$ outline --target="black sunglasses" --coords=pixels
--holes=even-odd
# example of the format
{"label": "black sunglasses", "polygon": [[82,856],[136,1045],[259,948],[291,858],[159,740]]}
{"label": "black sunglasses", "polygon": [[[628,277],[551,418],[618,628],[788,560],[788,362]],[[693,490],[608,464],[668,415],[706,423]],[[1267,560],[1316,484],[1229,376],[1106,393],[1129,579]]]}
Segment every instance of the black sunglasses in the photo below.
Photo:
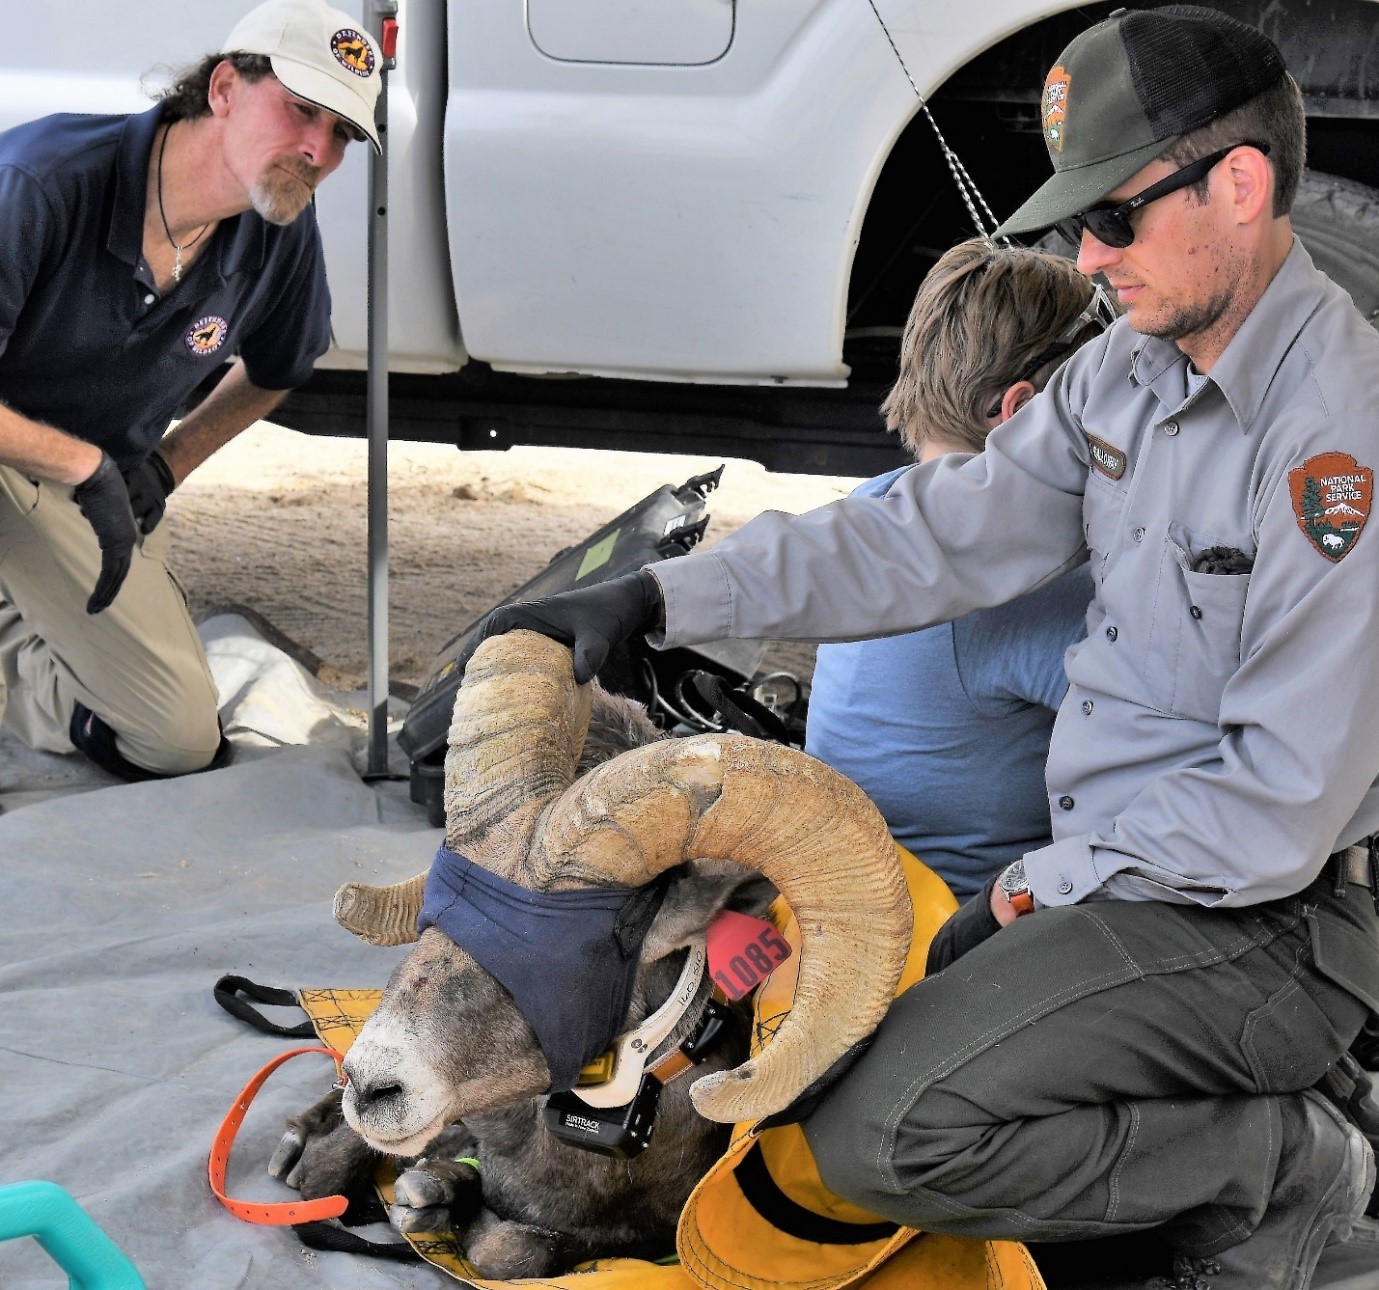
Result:
{"label": "black sunglasses", "polygon": [[1120,203],[1102,202],[1081,213],[1057,222],[1054,228],[1075,247],[1080,246],[1084,229],[1109,248],[1123,249],[1134,241],[1134,230],[1130,222],[1130,216],[1146,205],[1201,180],[1215,166],[1238,147],[1253,147],[1267,157],[1271,148],[1267,143],[1245,141],[1219,150],[1190,163],[1131,197]]}
{"label": "black sunglasses", "polygon": [[[1110,327],[1119,315],[1109,295],[1101,285],[1093,283],[1093,294],[1087,305],[1050,343],[1035,356],[1011,385],[1033,380],[1046,365],[1069,355],[1082,332],[1094,326],[1099,333]],[[997,400],[985,413],[989,419],[1001,416],[1001,400]]]}

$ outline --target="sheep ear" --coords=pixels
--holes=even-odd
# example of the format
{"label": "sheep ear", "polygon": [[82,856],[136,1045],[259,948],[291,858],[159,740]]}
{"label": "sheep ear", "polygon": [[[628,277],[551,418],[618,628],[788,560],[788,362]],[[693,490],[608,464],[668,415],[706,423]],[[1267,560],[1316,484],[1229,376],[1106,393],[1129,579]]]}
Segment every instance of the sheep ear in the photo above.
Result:
{"label": "sheep ear", "polygon": [[661,908],[645,937],[641,955],[643,963],[651,963],[688,946],[694,939],[702,938],[705,925],[725,909],[755,913],[761,913],[776,895],[776,889],[763,875],[729,861],[699,861],[671,883]]}

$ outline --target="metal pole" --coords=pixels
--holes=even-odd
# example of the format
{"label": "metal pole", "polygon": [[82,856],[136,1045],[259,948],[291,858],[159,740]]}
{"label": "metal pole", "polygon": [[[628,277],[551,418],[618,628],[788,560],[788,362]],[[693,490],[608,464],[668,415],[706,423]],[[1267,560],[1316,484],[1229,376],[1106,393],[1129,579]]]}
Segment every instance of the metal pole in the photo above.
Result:
{"label": "metal pole", "polygon": [[367,384],[366,388],[368,457],[367,507],[368,523],[368,683],[369,724],[366,775],[384,775],[388,772],[387,735],[387,709],[389,694],[388,555],[387,512],[388,481],[387,464],[389,391],[388,386],[388,250],[387,246],[388,154],[388,70],[395,61],[392,56],[396,37],[397,0],[369,0],[368,27],[383,54],[377,116],[381,152],[369,156]]}

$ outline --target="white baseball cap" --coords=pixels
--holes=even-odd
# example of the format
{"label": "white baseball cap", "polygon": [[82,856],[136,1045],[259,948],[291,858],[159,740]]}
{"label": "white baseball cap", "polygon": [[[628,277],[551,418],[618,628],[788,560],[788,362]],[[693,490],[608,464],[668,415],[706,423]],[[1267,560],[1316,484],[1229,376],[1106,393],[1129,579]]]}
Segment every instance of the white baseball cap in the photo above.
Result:
{"label": "white baseball cap", "polygon": [[245,16],[230,33],[223,48],[225,53],[250,53],[268,56],[274,75],[292,93],[347,120],[367,136],[376,150],[380,148],[375,121],[375,109],[381,86],[381,55],[359,21],[319,0],[267,0]]}

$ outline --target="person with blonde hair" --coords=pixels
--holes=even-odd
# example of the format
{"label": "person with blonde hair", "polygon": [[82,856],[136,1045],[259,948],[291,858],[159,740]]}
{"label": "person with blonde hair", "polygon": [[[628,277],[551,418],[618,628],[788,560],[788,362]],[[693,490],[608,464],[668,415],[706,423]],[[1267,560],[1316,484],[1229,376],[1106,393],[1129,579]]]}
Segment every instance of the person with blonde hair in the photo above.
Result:
{"label": "person with blonde hair", "polygon": [[[937,626],[889,637],[819,647],[809,708],[806,750],[860,784],[880,809],[895,839],[941,876],[960,900],[972,896],[1009,863],[1050,839],[1051,825],[1043,772],[1055,715],[1068,685],[1062,661],[1066,648],[1083,637],[1093,580],[1085,564],[1017,599]],[[898,378],[882,406],[888,423],[922,464],[949,453],[980,453],[991,430],[1007,421],[1037,393],[1067,356],[1115,320],[1111,302],[1064,258],[975,238],[949,249],[924,278],[905,327]],[[854,495],[882,498],[911,466],[866,481]]]}

